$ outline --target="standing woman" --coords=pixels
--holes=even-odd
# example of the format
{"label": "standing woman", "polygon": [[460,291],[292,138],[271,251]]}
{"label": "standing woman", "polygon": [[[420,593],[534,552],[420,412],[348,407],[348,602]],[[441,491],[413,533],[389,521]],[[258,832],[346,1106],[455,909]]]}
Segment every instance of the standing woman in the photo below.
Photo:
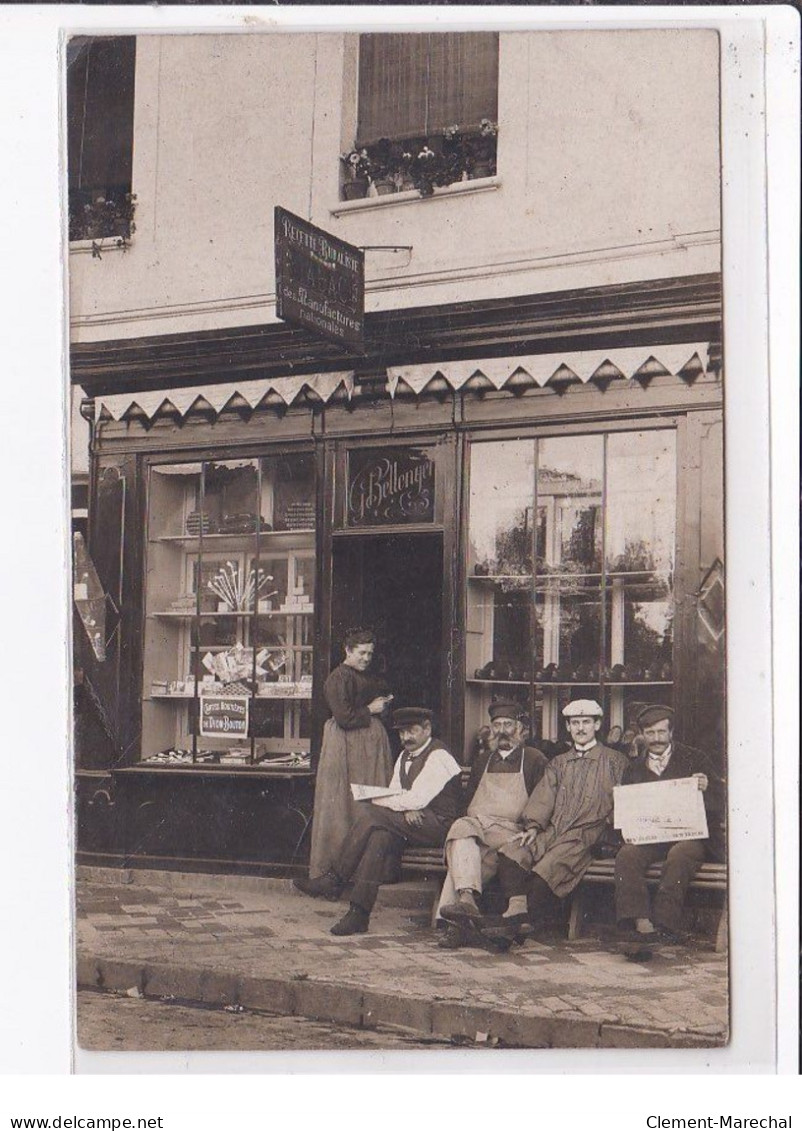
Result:
{"label": "standing woman", "polygon": [[350,784],[387,786],[391,778],[393,763],[388,735],[379,718],[393,697],[381,693],[380,683],[366,672],[373,659],[376,638],[370,630],[352,629],[345,636],[345,660],[331,672],[324,686],[324,696],[333,716],[325,724],[316,781],[309,874],[313,878],[330,870],[339,857],[340,849],[355,814]]}

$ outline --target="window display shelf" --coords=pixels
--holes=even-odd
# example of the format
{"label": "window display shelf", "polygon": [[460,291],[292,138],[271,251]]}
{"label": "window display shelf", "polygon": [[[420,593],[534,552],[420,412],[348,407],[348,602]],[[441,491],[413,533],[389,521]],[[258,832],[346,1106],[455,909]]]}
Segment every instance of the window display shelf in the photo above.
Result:
{"label": "window display shelf", "polygon": [[[579,572],[571,570],[562,570],[550,569],[546,566],[538,569],[536,576],[538,582],[550,580],[590,580],[601,581],[602,574],[599,570],[592,572]],[[639,581],[658,580],[664,580],[664,575],[657,573],[653,570],[645,569],[641,570],[620,571],[608,570],[605,575],[608,581],[616,579],[635,579]],[[468,573],[468,580],[476,582],[489,582],[509,580],[531,581],[534,576],[530,573],[502,573],[484,574]]]}
{"label": "window display shelf", "polygon": [[195,549],[201,547],[201,543],[215,552],[241,548],[244,542],[258,538],[260,543],[271,549],[295,548],[313,548],[315,531],[312,527],[297,530],[275,531],[260,530],[243,533],[212,533],[201,536],[184,534],[170,535],[160,535],[149,540],[161,544],[171,544],[181,548]]}
{"label": "window display shelf", "polygon": [[506,581],[510,580],[531,582],[532,578],[532,574],[476,574],[472,573],[467,576],[469,581],[484,583],[492,583],[498,581]]}
{"label": "window display shelf", "polygon": [[623,687],[644,687],[673,686],[673,680],[667,680],[640,681],[620,680],[614,680],[608,679],[604,681],[604,686],[608,688]]}
{"label": "window display shelf", "polygon": [[300,616],[311,616],[314,612],[314,608],[303,608],[305,609],[276,610],[257,612],[253,610],[224,612],[220,611],[207,612],[185,611],[165,611],[149,613],[147,618],[186,620],[197,618],[203,620],[228,619],[235,618],[256,618]]}
{"label": "window display shelf", "polygon": [[[274,700],[279,702],[288,701],[311,701],[312,695],[311,690],[307,693],[300,693],[268,694],[257,692],[249,697],[262,701]],[[188,702],[196,698],[196,694],[192,692],[177,692],[175,693],[153,693],[149,695],[143,696],[143,702],[152,701],[171,701]],[[221,689],[208,689],[210,690],[198,693],[197,698],[204,694],[211,696],[225,696],[227,693]]]}
{"label": "window display shelf", "polygon": [[[147,773],[186,767],[185,772],[249,773],[250,755],[245,759],[147,759],[156,751],[180,750],[199,753],[207,738],[243,736],[277,754],[308,748],[311,741],[312,666],[315,601],[315,457],[312,451],[289,450],[259,457],[152,464],[149,474],[141,749]],[[220,727],[206,724],[214,714],[208,703],[213,697],[240,701],[220,708],[227,716]],[[207,676],[215,676],[215,685],[201,685]]]}
{"label": "window display shelf", "polygon": [[307,766],[272,766],[262,763],[251,764],[247,763],[234,766],[224,766],[208,763],[198,763],[185,765],[152,763],[144,762],[131,766],[112,769],[112,775],[136,775],[157,774],[187,776],[211,775],[216,776],[240,776],[244,774],[262,778],[283,779],[287,780],[314,776],[312,769]]}
{"label": "window display shelf", "polygon": [[498,684],[507,686],[511,685],[526,686],[533,685],[537,687],[579,687],[583,688],[594,687],[643,687],[672,686],[674,681],[668,680],[634,681],[626,680],[599,679],[584,681],[535,680],[493,679],[469,678],[465,682],[482,686]]}
{"label": "window display shelf", "polygon": [[530,686],[530,681],[526,680],[500,679],[489,679],[469,678],[465,681],[471,685],[488,686],[488,685],[511,686],[521,686],[526,687]]}

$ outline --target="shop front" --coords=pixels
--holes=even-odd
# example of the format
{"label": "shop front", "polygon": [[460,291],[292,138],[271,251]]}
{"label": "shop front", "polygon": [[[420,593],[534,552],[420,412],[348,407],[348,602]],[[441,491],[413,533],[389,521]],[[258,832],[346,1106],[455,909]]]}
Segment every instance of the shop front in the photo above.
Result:
{"label": "shop front", "polygon": [[314,773],[326,708],[321,690],[349,627],[369,624],[378,635],[377,663],[398,704],[431,706],[445,742],[468,765],[492,699],[513,697],[527,709],[535,741],[558,742],[562,707],[574,696],[599,698],[607,732],[624,732],[641,703],[673,704],[680,738],[724,758],[722,393],[717,279],[706,278],[560,296],[560,310],[551,296],[370,316],[367,355],[347,360],[293,331],[289,353],[279,327],[248,334],[75,348],[72,379],[85,387],[93,432],[88,548],[108,600],[103,660],[82,642],[84,687],[77,771],[80,858],[200,868],[289,870],[304,863],[314,802]]}

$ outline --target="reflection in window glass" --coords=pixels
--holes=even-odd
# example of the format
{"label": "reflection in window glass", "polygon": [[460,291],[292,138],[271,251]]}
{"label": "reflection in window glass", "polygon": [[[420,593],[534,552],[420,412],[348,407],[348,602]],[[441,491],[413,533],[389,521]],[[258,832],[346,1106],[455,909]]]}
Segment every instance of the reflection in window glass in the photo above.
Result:
{"label": "reflection in window glass", "polygon": [[608,439],[607,472],[606,560],[608,571],[619,573],[650,571],[667,578],[673,571],[675,533],[676,471],[675,432],[666,430],[611,434]]}
{"label": "reflection in window glass", "polygon": [[[513,695],[521,703],[528,699],[533,715],[532,738],[557,739],[563,732],[560,711],[570,698],[597,697],[605,708],[605,726],[625,726],[632,702],[671,702],[673,695],[673,577],[676,493],[675,433],[669,429],[475,444],[472,448],[466,631],[466,751],[473,748],[491,701]],[[529,545],[534,534],[538,559],[533,577]]]}
{"label": "reflection in window glass", "polygon": [[541,440],[538,445],[538,467],[537,484],[538,506],[542,516],[539,526],[538,567],[548,572],[597,573],[601,567],[602,526],[601,515],[603,470],[603,436],[573,437]]}
{"label": "reflection in window glass", "polygon": [[530,441],[503,441],[495,443],[473,445],[471,457],[471,484],[469,534],[469,571],[477,575],[524,575],[532,572],[532,525],[534,510],[533,490],[534,480],[534,443]]}

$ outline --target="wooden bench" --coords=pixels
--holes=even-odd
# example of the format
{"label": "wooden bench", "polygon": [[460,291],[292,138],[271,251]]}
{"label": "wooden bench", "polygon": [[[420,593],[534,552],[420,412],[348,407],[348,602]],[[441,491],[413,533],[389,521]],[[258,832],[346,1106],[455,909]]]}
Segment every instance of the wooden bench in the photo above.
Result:
{"label": "wooden bench", "polygon": [[[594,860],[573,894],[570,908],[568,938],[573,940],[580,937],[584,918],[584,897],[590,885],[601,885],[614,886],[614,858]],[[728,936],[727,881],[726,867],[722,864],[706,862],[701,865],[690,885],[692,891],[708,892],[712,891],[724,893],[724,898],[716,935],[715,952],[723,952],[727,947]],[[646,875],[647,884],[655,887],[659,882],[661,874],[661,865],[657,863],[648,869]]]}
{"label": "wooden bench", "polygon": [[444,858],[444,851],[442,847],[417,847],[405,849],[402,859],[402,871],[445,877],[446,869]]}
{"label": "wooden bench", "polygon": [[[614,858],[594,860],[572,896],[569,918],[568,935],[569,941],[580,938],[585,912],[585,895],[590,885],[614,886]],[[705,862],[701,865],[690,885],[691,890],[705,892],[713,891],[723,893],[724,899],[717,930],[715,948],[718,953],[726,951],[728,938],[727,881],[726,867],[722,864]],[[444,877],[446,870],[442,848],[407,848],[402,857],[402,868],[404,872],[440,877]],[[647,883],[651,886],[656,886],[660,879],[661,865],[651,865],[646,874]]]}

